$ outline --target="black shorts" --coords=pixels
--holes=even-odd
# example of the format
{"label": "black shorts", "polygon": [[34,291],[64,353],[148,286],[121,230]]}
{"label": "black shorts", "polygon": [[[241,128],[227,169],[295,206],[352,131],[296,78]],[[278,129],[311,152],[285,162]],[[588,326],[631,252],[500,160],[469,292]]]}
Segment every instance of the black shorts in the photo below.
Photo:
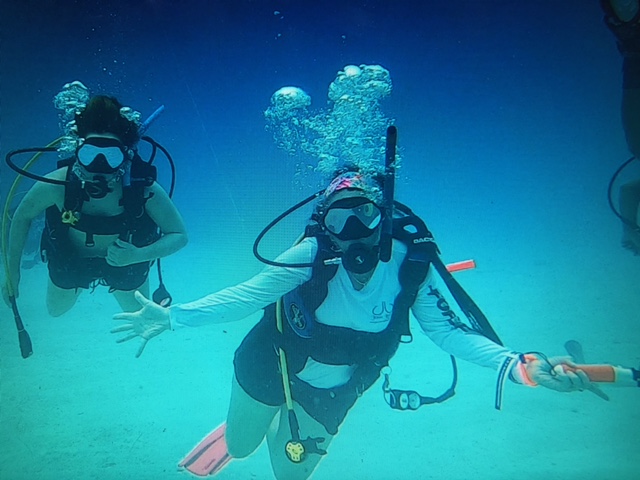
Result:
{"label": "black shorts", "polygon": [[[270,305],[265,310],[264,316],[245,338],[235,353],[234,366],[236,379],[245,392],[257,401],[270,406],[280,406],[285,404],[282,379],[277,351],[278,340],[275,317],[275,305]],[[300,380],[291,372],[289,373],[293,400],[302,406],[307,413],[326,428],[328,433],[335,435],[346,415],[362,393],[350,382],[342,386],[331,389],[318,389]]]}
{"label": "black shorts", "polygon": [[107,285],[111,291],[132,291],[142,286],[147,279],[151,263],[147,262],[139,263],[121,267],[115,267],[108,264],[104,258],[86,258],[55,256],[47,258],[49,274],[51,281],[60,288],[64,289],[89,288],[96,284]]}

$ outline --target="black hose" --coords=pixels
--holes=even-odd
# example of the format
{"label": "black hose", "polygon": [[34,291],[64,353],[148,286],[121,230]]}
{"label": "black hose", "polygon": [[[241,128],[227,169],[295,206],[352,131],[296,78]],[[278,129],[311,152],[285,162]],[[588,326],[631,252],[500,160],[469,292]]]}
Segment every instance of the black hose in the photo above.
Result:
{"label": "black hose", "polygon": [[28,148],[15,150],[8,152],[5,158],[7,165],[19,174],[36,181],[57,185],[66,185],[70,182],[63,180],[58,180],[45,177],[32,173],[18,166],[13,162],[12,157],[19,154],[30,153],[56,152],[58,148],[52,147],[34,147],[32,148]]}
{"label": "black hose", "polygon": [[640,227],[637,223],[630,220],[624,217],[617,211],[613,202],[613,187],[616,180],[619,174],[637,157],[633,156],[623,163],[616,171],[613,175],[609,183],[608,188],[608,203],[611,210],[614,214],[617,217],[626,225],[635,230],[640,232]]}
{"label": "black hose", "polygon": [[259,253],[259,245],[265,235],[277,224],[288,215],[314,200],[324,192],[324,189],[323,189],[304,199],[288,209],[273,220],[261,231],[254,242],[253,249],[253,253],[256,258],[263,263],[273,266],[289,268],[300,268],[313,267],[315,263],[296,263],[290,264],[268,260]]}

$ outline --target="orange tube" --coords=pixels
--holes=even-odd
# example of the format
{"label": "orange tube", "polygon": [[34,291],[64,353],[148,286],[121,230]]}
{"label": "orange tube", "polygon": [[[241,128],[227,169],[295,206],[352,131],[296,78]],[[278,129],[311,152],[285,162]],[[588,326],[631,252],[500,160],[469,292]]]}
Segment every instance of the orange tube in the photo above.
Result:
{"label": "orange tube", "polygon": [[452,273],[464,270],[473,269],[477,266],[473,259],[457,262],[446,265],[447,270]]}
{"label": "orange tube", "polygon": [[616,383],[616,374],[613,366],[609,365],[578,365],[574,368],[567,365],[562,365],[564,371],[576,372],[576,370],[580,370],[586,373],[590,380],[594,382]]}

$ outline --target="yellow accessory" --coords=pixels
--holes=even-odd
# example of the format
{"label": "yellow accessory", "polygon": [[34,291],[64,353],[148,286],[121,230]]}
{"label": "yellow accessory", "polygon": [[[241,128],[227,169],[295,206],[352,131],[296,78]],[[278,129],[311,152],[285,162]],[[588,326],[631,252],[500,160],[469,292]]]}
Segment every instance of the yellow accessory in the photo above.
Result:
{"label": "yellow accessory", "polygon": [[[12,201],[14,198],[16,190],[22,179],[22,175],[18,175],[11,186],[7,195],[2,214],[0,240],[1,251],[4,262],[7,292],[11,302],[14,315],[15,324],[18,331],[19,341],[22,357],[26,358],[33,354],[32,343],[30,337],[24,326],[17,307],[11,273],[8,249],[9,233],[9,224],[11,220],[9,213]],[[28,162],[23,169],[27,170],[36,162],[43,152],[39,150]],[[49,144],[45,148],[53,147],[62,141],[65,137],[60,137]]]}
{"label": "yellow accessory", "polygon": [[67,210],[62,213],[62,222],[66,224],[74,225],[78,222],[79,218],[74,211]]}
{"label": "yellow accessory", "polygon": [[294,463],[300,463],[304,459],[304,455],[305,451],[304,446],[299,442],[291,440],[286,443],[285,450],[286,454],[290,461]]}

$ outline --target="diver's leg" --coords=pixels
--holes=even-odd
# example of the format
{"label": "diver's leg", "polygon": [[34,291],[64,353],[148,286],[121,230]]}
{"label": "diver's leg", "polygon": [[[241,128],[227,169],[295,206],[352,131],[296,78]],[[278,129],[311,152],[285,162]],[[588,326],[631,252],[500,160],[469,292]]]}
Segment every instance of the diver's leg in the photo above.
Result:
{"label": "diver's leg", "polygon": [[639,4],[638,0],[604,0],[610,2],[612,8],[618,18],[623,22],[627,22],[633,19],[639,12]]}
{"label": "diver's leg", "polygon": [[628,22],[632,20],[638,13],[639,7],[638,0],[605,0],[610,2],[614,12],[619,19],[624,22]]}
{"label": "diver's leg", "polygon": [[[622,185],[620,189],[620,212],[621,216],[630,222],[637,223],[638,219],[640,199],[640,180],[636,180]],[[640,233],[637,228],[633,228],[625,223],[623,229],[622,245],[640,255]]]}
{"label": "diver's leg", "polygon": [[126,291],[116,290],[112,292],[114,296],[121,308],[125,312],[134,312],[141,309],[141,306],[135,298],[135,292],[136,290],[143,294],[145,297],[149,298],[149,282],[147,278],[143,284],[135,290]]}
{"label": "diver's leg", "polygon": [[266,405],[252,398],[239,384],[234,375],[232,386],[232,390],[225,435],[228,451],[232,457],[241,458],[248,456],[256,450],[263,440],[274,418],[279,411],[279,407]]}
{"label": "diver's leg", "polygon": [[[634,51],[633,54],[626,54],[623,61],[623,79],[622,116],[623,126],[628,147],[631,152],[636,158],[640,159],[640,51]],[[629,222],[636,224],[640,203],[640,179],[623,184],[620,189],[620,214]],[[638,254],[640,253],[640,232],[627,224],[623,224],[622,245]],[[636,32],[636,36],[640,44],[640,27]]]}
{"label": "diver's leg", "polygon": [[76,302],[81,290],[80,288],[64,289],[57,286],[52,282],[51,278],[49,278],[48,283],[46,303],[48,312],[52,317],[58,317],[70,310]]}
{"label": "diver's leg", "polygon": [[[267,436],[272,466],[275,475],[278,480],[303,480],[308,479],[324,456],[312,453],[307,455],[301,463],[294,463],[286,456],[285,449],[286,444],[291,438],[291,433],[286,406],[282,406],[279,424],[276,431],[270,431]],[[327,431],[324,426],[308,414],[301,406],[294,402],[294,409],[299,425],[301,438],[321,438],[325,439],[317,445],[322,449],[326,449],[333,438]]]}
{"label": "diver's leg", "polygon": [[[628,147],[630,151],[635,157],[640,159],[640,53],[638,58],[631,60],[625,59],[625,67],[627,71],[624,75],[626,82],[625,88],[623,88],[621,109],[623,126]],[[630,72],[631,69],[637,70],[634,73]],[[628,77],[634,77],[633,79]]]}

